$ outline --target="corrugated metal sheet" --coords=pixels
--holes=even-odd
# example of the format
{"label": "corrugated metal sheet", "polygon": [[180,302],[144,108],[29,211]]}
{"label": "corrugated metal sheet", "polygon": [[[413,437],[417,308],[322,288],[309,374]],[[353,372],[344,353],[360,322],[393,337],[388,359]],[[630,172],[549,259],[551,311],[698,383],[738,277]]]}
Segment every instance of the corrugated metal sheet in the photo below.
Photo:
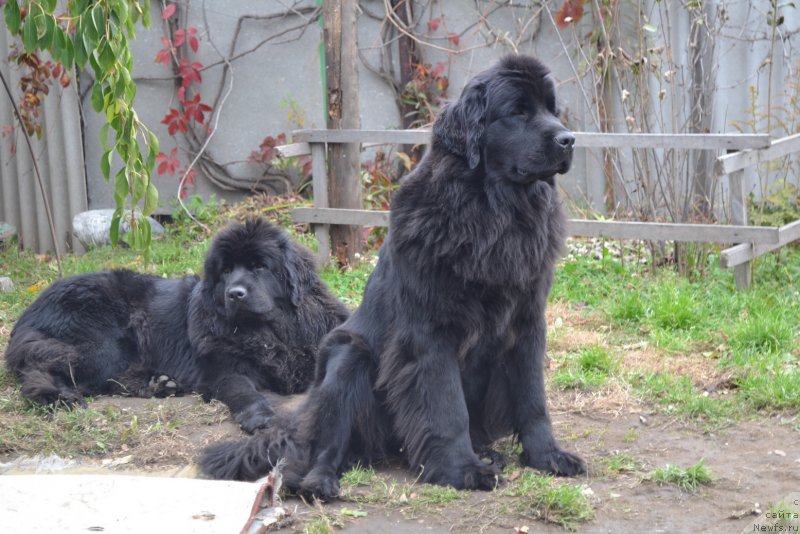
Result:
{"label": "corrugated metal sheet", "polygon": [[[75,82],[62,91],[58,84],[45,100],[42,115],[45,133],[41,140],[32,138],[34,152],[52,209],[58,244],[61,251],[77,249],[81,246],[71,234],[71,222],[74,214],[88,209],[80,112]],[[0,219],[15,226],[23,247],[41,252],[53,252],[54,247],[40,190],[37,183],[30,155],[21,132],[14,118],[12,107],[4,91],[0,98],[0,128],[14,125],[14,130],[0,138]],[[0,69],[11,87],[19,96],[18,81],[22,73],[15,65],[9,65],[8,59],[13,43],[3,21],[0,33]]]}

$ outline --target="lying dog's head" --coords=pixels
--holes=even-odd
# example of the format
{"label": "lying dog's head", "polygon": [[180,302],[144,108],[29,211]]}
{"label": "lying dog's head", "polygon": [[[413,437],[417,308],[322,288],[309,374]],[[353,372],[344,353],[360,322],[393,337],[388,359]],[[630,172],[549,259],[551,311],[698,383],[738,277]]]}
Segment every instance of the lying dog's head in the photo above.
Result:
{"label": "lying dog's head", "polygon": [[269,320],[298,306],[312,283],[314,276],[314,264],[310,254],[298,246],[279,228],[262,219],[250,218],[243,224],[234,224],[223,230],[216,236],[207,254],[204,269],[204,290],[215,302],[217,308],[232,321],[240,322]]}
{"label": "lying dog's head", "polygon": [[560,123],[554,81],[547,68],[535,59],[523,56],[508,56],[494,66],[476,76],[467,84],[458,100],[444,107],[434,123],[433,132],[435,140],[441,141],[448,150],[466,159],[470,170],[484,164],[488,175],[497,175],[512,182],[523,183],[544,180],[552,183],[555,174],[562,174],[570,170],[575,136]]}

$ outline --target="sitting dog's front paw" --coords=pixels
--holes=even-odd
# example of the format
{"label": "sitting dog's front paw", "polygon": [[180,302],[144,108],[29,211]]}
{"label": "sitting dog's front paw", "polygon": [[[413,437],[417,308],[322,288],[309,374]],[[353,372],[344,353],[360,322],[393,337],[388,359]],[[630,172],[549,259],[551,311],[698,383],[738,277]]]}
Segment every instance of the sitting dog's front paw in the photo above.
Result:
{"label": "sitting dog's front paw", "polygon": [[519,457],[522,464],[539,470],[547,473],[559,476],[574,476],[582,474],[586,472],[586,464],[580,457],[574,454],[563,450],[559,448],[555,448],[547,451],[536,453],[530,453],[524,450]]}

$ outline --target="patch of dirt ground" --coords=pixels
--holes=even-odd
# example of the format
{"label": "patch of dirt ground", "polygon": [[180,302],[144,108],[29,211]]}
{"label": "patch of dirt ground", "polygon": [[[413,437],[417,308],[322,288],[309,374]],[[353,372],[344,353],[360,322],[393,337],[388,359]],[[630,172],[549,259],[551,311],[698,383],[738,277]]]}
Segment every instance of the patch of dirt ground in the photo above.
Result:
{"label": "patch of dirt ground", "polygon": [[[779,414],[741,422],[713,431],[665,415],[628,392],[624,386],[613,386],[600,392],[550,391],[550,404],[555,434],[565,447],[582,455],[589,465],[589,475],[577,479],[557,480],[556,484],[580,484],[594,509],[594,519],[573,526],[584,532],[692,532],[710,528],[725,532],[753,532],[777,522],[765,516],[770,506],[783,500],[800,500],[800,421],[797,414]],[[288,496],[283,504],[294,512],[295,521],[285,528],[301,531],[313,522],[333,524],[348,532],[564,532],[564,527],[510,507],[502,487],[493,492],[467,492],[449,503],[416,506],[414,500],[419,498],[414,492],[386,493],[389,498],[351,498],[319,507]],[[205,404],[196,396],[166,399],[97,398],[90,406],[100,408],[110,405],[120,407],[124,418],[165,410],[179,415],[180,425],[102,457],[65,459],[51,469],[62,473],[81,472],[197,477],[198,473],[192,462],[204,445],[217,440],[243,436],[229,420],[225,408],[217,403]],[[609,343],[601,329],[572,308],[556,304],[550,313],[551,347],[556,367],[559,353],[585,345]],[[657,351],[642,346],[628,349],[617,347],[623,366],[650,369],[678,366],[702,383],[713,381],[719,370],[712,364],[687,357],[665,359]],[[695,494],[683,491],[672,485],[660,485],[648,478],[648,473],[667,464],[689,467],[703,459],[714,480],[710,485],[699,486]],[[414,487],[413,478],[398,466],[375,466],[383,486]],[[12,452],[0,456],[0,473],[7,475],[34,472],[43,462],[25,462]],[[623,456],[633,460],[633,467],[621,472],[608,468],[608,458]],[[250,507],[241,511],[246,520]]]}

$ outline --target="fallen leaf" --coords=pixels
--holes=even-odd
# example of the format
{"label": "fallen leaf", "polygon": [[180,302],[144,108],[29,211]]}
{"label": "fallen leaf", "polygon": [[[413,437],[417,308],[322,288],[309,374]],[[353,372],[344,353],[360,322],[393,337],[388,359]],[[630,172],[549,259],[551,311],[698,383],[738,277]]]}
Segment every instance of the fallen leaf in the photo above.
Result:
{"label": "fallen leaf", "polygon": [[341,508],[337,513],[344,516],[356,518],[365,517],[369,514],[364,511],[351,509],[347,508]]}

